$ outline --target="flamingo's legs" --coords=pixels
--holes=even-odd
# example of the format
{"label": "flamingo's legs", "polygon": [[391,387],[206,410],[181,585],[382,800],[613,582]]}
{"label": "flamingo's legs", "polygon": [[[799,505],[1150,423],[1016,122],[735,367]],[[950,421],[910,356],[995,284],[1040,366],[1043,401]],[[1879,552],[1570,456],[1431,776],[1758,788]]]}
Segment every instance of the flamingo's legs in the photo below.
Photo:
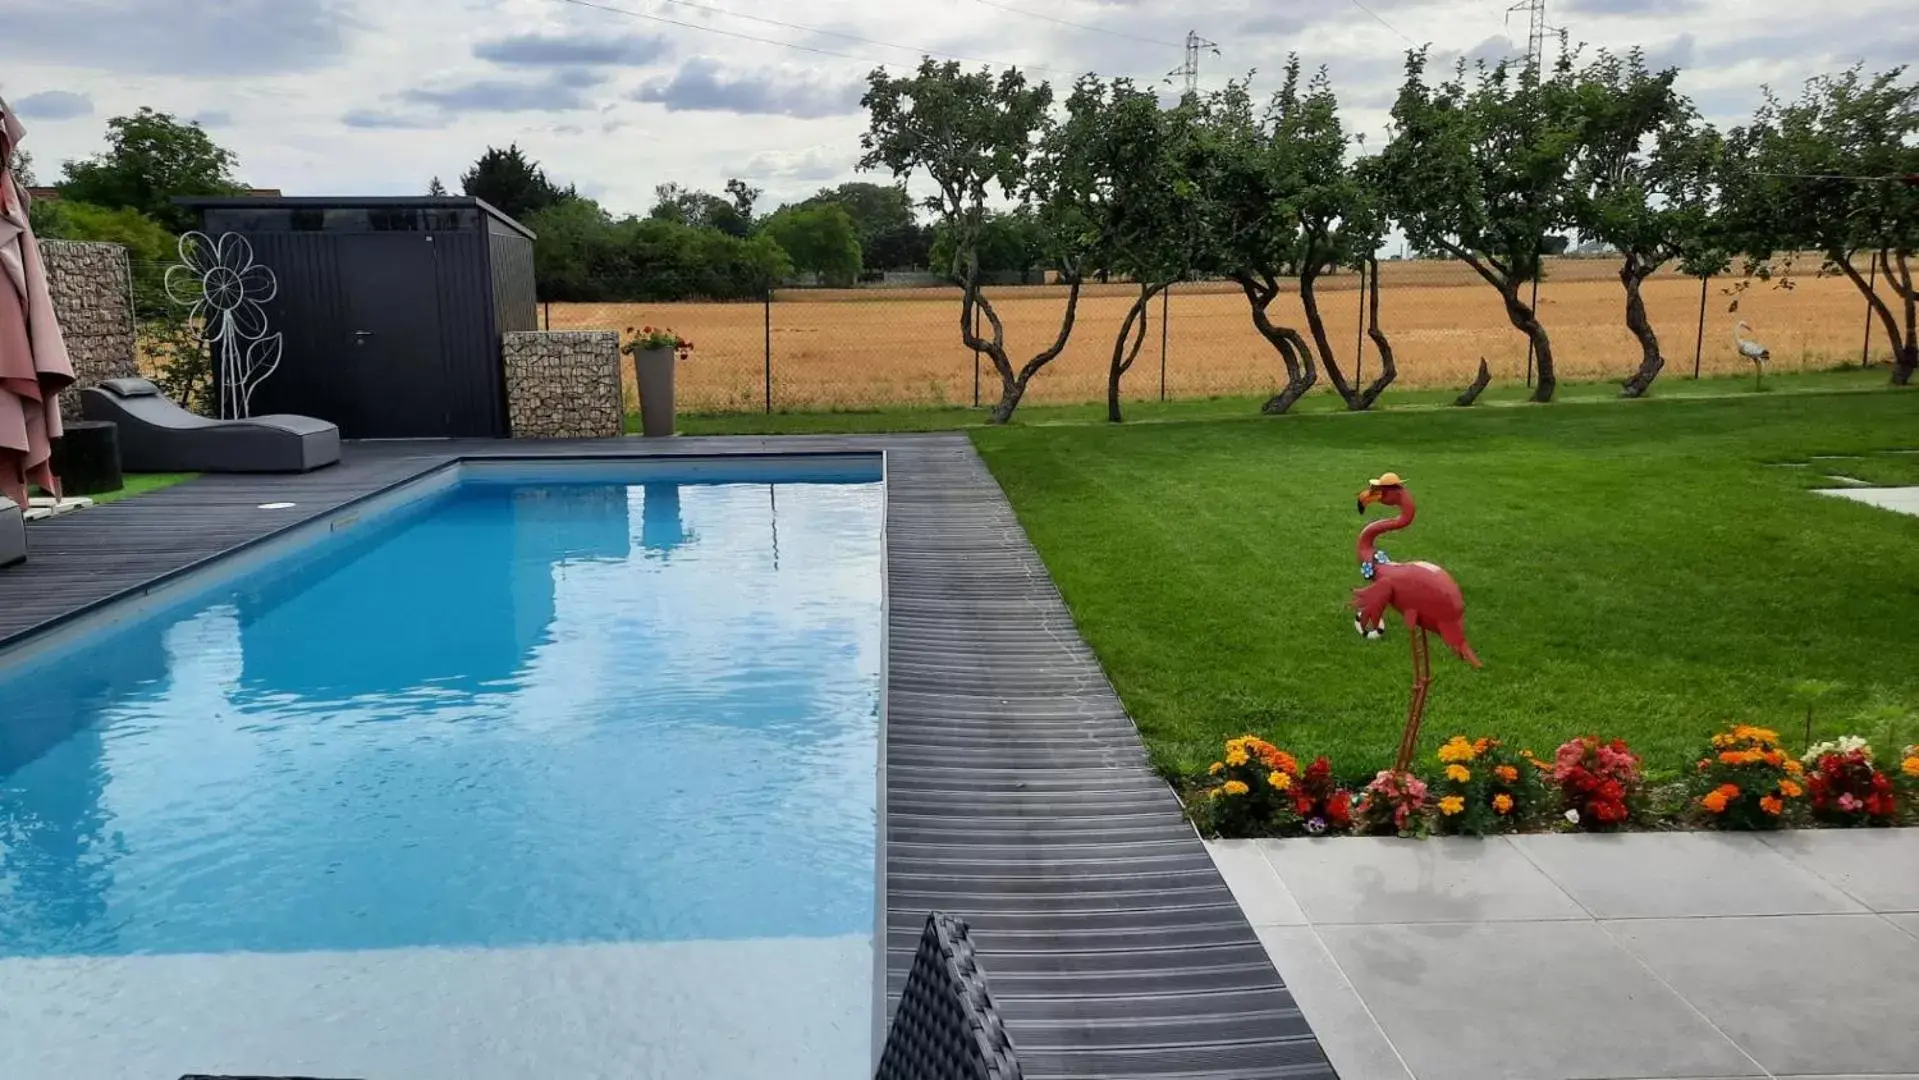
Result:
{"label": "flamingo's legs", "polygon": [[1408,717],[1394,768],[1399,772],[1407,772],[1414,754],[1430,681],[1430,672],[1427,631],[1422,626],[1410,635],[1414,674]]}

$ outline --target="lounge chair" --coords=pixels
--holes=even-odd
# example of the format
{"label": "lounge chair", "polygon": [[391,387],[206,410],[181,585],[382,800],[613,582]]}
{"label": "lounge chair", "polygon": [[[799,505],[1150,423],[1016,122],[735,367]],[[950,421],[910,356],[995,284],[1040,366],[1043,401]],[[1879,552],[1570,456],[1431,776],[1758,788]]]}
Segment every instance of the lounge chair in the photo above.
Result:
{"label": "lounge chair", "polygon": [[23,561],[27,555],[24,520],[20,509],[10,501],[0,495],[0,568]]}
{"label": "lounge chair", "polygon": [[272,415],[240,420],[216,420],[195,415],[165,397],[153,383],[141,378],[110,379],[81,393],[85,418],[117,424],[123,469],[129,472],[306,472],[337,462],[341,456],[339,427],[327,421],[297,415]]}

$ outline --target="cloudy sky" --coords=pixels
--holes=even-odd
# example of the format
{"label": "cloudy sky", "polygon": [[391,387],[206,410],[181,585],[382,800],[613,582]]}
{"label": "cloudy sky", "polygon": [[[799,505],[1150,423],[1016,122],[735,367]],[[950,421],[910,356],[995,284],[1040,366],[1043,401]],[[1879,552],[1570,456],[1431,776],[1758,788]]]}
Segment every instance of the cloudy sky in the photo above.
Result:
{"label": "cloudy sky", "polygon": [[[762,0],[7,0],[0,21],[0,91],[24,117],[42,183],[57,176],[59,162],[98,151],[105,119],[146,105],[199,121],[240,157],[242,182],[299,194],[419,194],[435,174],[457,191],[457,176],[487,146],[518,141],[554,175],[618,211],[644,212],[655,184],[671,181],[717,189],[727,176],[743,176],[781,200],[854,176],[863,75],[876,66],[911,67],[920,52],[1020,66],[1059,85],[1084,69],[1157,81],[1180,64],[1188,30],[1220,44],[1201,58],[1203,87],[1252,70],[1267,89],[1289,50],[1329,67],[1353,127],[1379,139],[1407,44],[1430,43],[1439,55],[1499,56],[1525,37],[1525,15],[1506,16],[1507,0],[1200,0],[1189,5],[1123,0],[826,0],[803,5]],[[1919,20],[1899,13],[1911,0],[1855,0],[1833,5],[1773,0],[1552,0],[1547,20],[1594,47],[1644,46],[1655,62],[1682,65],[1685,87],[1714,121],[1735,123],[1752,108],[1761,82],[1794,89],[1805,76],[1861,61],[1880,67],[1919,57]]]}

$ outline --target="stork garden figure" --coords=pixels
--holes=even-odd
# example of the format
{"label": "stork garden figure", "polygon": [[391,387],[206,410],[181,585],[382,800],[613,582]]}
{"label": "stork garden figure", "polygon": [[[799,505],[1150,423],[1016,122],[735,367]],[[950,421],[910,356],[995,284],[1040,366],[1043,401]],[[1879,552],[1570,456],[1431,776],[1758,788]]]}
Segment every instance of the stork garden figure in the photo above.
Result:
{"label": "stork garden figure", "polygon": [[1741,356],[1752,362],[1755,368],[1756,389],[1763,389],[1763,365],[1770,360],[1769,349],[1746,335],[1751,335],[1752,329],[1748,323],[1742,320],[1735,324],[1733,335],[1736,347]]}
{"label": "stork garden figure", "polygon": [[1413,523],[1417,508],[1397,473],[1388,472],[1372,480],[1358,496],[1358,510],[1362,515],[1374,501],[1399,509],[1397,517],[1375,521],[1363,527],[1356,544],[1361,573],[1370,584],[1353,591],[1357,630],[1366,638],[1383,635],[1383,615],[1388,606],[1401,614],[1411,639],[1414,674],[1408,718],[1395,763],[1396,772],[1408,769],[1415,749],[1430,680],[1427,633],[1433,631],[1466,662],[1477,668],[1482,666],[1467,640],[1463,624],[1463,595],[1447,571],[1428,562],[1395,563],[1376,547],[1376,538],[1383,533],[1404,529]]}

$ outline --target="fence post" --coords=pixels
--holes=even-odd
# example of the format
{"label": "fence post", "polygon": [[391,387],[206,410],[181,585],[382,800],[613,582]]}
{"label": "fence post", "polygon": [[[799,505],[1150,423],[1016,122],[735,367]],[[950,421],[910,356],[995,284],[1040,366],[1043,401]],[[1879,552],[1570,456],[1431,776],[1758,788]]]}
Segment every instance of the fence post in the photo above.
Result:
{"label": "fence post", "polygon": [[1710,275],[1701,274],[1701,283],[1695,351],[1695,360],[1693,378],[1696,382],[1701,377],[1701,361],[1703,349],[1703,337],[1707,298],[1707,292]]}
{"label": "fence post", "polygon": [[1865,322],[1864,339],[1862,345],[1861,365],[1862,369],[1870,367],[1869,354],[1873,315],[1874,314],[1871,295],[1876,292],[1876,269],[1879,261],[1876,256],[1869,260],[1869,276],[1868,295],[1865,307]]}
{"label": "fence post", "polygon": [[551,302],[547,301],[542,303],[543,325],[541,329],[551,331]]}
{"label": "fence post", "polygon": [[764,410],[769,415],[772,410],[772,360],[771,341],[772,287],[769,283],[765,291],[763,300],[764,354]]}
{"label": "fence post", "polygon": [[1167,399],[1167,365],[1171,283],[1162,292],[1162,327],[1160,347],[1159,399],[1163,404]]}

